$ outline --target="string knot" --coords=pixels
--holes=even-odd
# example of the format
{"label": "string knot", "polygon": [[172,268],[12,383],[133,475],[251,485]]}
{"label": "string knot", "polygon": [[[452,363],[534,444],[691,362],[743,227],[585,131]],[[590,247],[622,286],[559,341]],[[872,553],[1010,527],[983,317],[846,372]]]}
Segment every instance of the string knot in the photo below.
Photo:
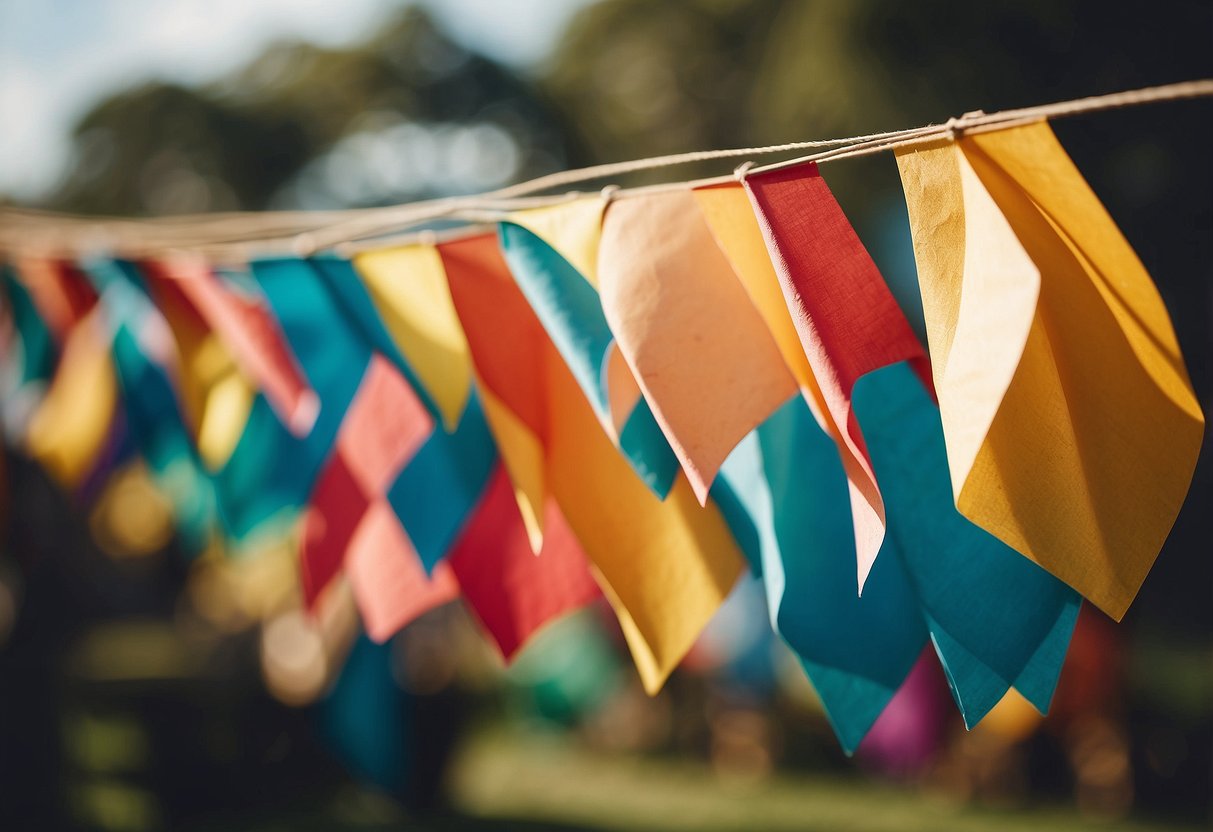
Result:
{"label": "string knot", "polygon": [[610,184],[603,187],[600,192],[600,196],[605,206],[609,206],[611,202],[613,202],[620,190],[620,186],[614,184]]}

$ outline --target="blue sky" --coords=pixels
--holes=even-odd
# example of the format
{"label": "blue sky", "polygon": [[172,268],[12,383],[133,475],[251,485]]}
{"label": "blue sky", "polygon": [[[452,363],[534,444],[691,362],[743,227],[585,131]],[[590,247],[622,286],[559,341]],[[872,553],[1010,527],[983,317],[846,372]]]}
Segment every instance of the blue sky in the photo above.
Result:
{"label": "blue sky", "polygon": [[[22,200],[34,200],[56,186],[68,159],[70,128],[96,100],[148,77],[195,83],[213,79],[253,58],[268,43],[281,39],[304,39],[332,47],[358,40],[410,0],[0,0],[0,192]],[[572,15],[592,0],[421,0],[447,30],[466,45],[521,68],[541,60],[557,41]]]}

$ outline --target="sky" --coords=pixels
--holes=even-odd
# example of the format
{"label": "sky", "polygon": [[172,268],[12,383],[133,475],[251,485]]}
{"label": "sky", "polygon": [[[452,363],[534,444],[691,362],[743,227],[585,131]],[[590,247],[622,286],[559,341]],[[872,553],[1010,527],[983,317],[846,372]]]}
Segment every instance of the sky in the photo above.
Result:
{"label": "sky", "polygon": [[[301,39],[332,47],[357,42],[411,0],[0,0],[0,192],[21,201],[34,201],[54,188],[69,161],[71,127],[94,103],[119,90],[150,78],[190,83],[206,82],[239,67],[277,39]],[[420,0],[449,33],[466,45],[509,64],[524,68],[543,59],[557,42],[572,15],[592,0]]]}

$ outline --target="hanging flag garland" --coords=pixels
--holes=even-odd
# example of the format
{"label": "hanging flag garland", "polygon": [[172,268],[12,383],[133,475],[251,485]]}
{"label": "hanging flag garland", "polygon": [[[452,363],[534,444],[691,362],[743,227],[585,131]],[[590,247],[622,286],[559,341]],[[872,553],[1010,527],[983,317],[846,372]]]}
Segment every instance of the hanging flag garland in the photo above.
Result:
{"label": "hanging flag garland", "polygon": [[[134,452],[167,497],[187,551],[286,538],[297,548],[302,602],[317,609],[338,582],[347,583],[369,635],[383,641],[430,608],[461,597],[507,661],[547,622],[604,595],[616,614],[646,690],[657,692],[746,569],[763,580],[772,625],[799,658],[845,750],[853,752],[931,643],[967,725],[975,725],[1012,689],[1047,712],[1083,597],[1119,620],[1135,597],[1186,496],[1205,427],[1165,307],[1144,268],[1054,136],[1045,118],[1149,101],[1213,95],[1207,80],[847,140],[669,157],[567,172],[489,194],[325,219],[233,217],[91,224],[114,241],[103,257],[72,244],[83,220],[5,211],[0,369],[5,435],[76,494]],[[907,202],[927,335],[921,343],[820,173],[819,161],[892,149]],[[572,197],[526,197],[539,190],[692,160],[827,147],[815,156],[712,180]],[[476,223],[463,232],[398,241],[383,236],[444,215]]]}

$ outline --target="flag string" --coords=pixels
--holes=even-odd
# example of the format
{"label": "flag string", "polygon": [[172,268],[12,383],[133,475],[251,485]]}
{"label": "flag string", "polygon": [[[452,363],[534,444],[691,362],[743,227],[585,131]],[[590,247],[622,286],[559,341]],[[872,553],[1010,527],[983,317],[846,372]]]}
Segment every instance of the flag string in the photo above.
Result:
{"label": "flag string", "polygon": [[[477,223],[472,229],[443,232],[445,237],[484,230],[483,224],[505,216],[509,211],[548,206],[594,195],[594,191],[566,190],[575,185],[693,163],[739,158],[746,159],[732,174],[629,188],[607,185],[600,193],[611,199],[720,183],[758,173],[810,162],[834,161],[954,138],[966,133],[1001,129],[1029,122],[1174,100],[1213,97],[1213,79],[1202,79],[991,113],[974,111],[938,124],[843,138],[672,154],[560,171],[487,192],[466,196],[448,197],[382,207],[324,211],[226,212],[143,219],[93,217],[10,207],[0,208],[0,255],[81,257],[98,252],[133,257],[200,255],[214,261],[241,261],[260,255],[289,253],[307,255],[330,249],[348,252],[430,238],[437,232],[415,230],[419,225],[445,219]],[[814,151],[757,167],[752,158],[807,150]]]}

